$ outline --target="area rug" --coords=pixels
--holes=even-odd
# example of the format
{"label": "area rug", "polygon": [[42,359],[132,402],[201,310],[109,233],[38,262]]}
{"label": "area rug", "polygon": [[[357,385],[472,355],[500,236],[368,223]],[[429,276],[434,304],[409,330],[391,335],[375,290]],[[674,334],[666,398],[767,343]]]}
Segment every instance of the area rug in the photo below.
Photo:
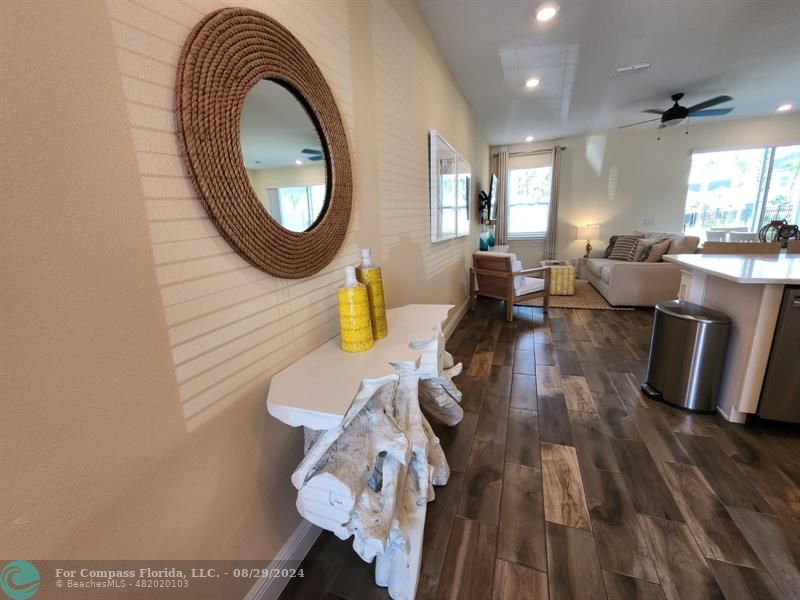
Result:
{"label": "area rug", "polygon": [[[593,286],[587,280],[576,280],[575,285],[575,296],[550,296],[550,306],[556,308],[590,309],[597,310],[607,310],[626,311],[635,310],[630,307],[612,307]],[[542,306],[543,298],[539,297],[525,302],[519,303],[524,306],[533,306],[538,307]]]}

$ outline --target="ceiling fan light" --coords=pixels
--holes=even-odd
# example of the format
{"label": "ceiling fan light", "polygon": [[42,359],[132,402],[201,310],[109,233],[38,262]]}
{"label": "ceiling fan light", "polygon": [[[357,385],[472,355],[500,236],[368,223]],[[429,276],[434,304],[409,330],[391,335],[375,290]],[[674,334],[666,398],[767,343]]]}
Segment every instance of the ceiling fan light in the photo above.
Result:
{"label": "ceiling fan light", "polygon": [[528,136],[525,138],[525,142],[533,142],[534,140],[534,136]]}
{"label": "ceiling fan light", "polygon": [[539,8],[536,13],[536,20],[540,22],[547,22],[553,19],[556,15],[558,11],[558,7],[554,5],[546,5]]}
{"label": "ceiling fan light", "polygon": [[525,83],[525,87],[530,89],[538,87],[540,83],[540,79],[534,77],[534,78],[527,79]]}
{"label": "ceiling fan light", "polygon": [[300,166],[303,164],[301,160],[298,159],[294,161],[294,163],[295,165]]}
{"label": "ceiling fan light", "polygon": [[779,112],[786,112],[792,109],[792,104],[788,103],[785,103],[781,105],[775,109]]}

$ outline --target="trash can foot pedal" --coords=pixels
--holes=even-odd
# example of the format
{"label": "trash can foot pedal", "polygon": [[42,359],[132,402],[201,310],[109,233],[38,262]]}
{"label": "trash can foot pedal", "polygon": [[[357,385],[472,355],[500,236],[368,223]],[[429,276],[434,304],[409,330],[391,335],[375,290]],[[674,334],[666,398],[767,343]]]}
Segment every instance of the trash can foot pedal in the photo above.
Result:
{"label": "trash can foot pedal", "polygon": [[641,386],[641,390],[649,397],[654,400],[663,401],[663,397],[661,393],[647,383],[643,383]]}

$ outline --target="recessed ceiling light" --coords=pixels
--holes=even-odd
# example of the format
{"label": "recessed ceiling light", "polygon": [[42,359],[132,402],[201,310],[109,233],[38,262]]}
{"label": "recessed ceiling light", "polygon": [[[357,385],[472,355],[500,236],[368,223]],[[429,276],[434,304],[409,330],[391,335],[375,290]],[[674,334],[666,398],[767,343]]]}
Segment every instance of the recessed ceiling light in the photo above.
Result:
{"label": "recessed ceiling light", "polygon": [[777,108],[778,113],[779,112],[784,112],[788,111],[792,109],[792,104],[786,103],[781,105]]}
{"label": "recessed ceiling light", "polygon": [[556,15],[558,11],[558,7],[553,5],[548,5],[546,6],[542,6],[536,13],[536,20],[542,22],[546,22],[552,20]]}
{"label": "recessed ceiling light", "polygon": [[530,142],[534,141],[534,136],[527,136],[525,139],[526,142]]}
{"label": "recessed ceiling light", "polygon": [[529,78],[525,83],[525,87],[528,88],[533,88],[537,87],[540,83],[540,79],[536,78]]}
{"label": "recessed ceiling light", "polygon": [[301,160],[297,159],[296,161],[295,159],[295,165],[298,165],[299,166],[303,164]]}

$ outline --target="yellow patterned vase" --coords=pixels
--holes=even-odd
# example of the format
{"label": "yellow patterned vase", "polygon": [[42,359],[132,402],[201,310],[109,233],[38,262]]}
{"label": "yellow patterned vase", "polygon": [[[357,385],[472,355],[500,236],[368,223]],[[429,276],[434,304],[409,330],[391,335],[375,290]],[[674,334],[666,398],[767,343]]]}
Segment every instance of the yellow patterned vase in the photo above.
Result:
{"label": "yellow patterned vase", "polygon": [[341,334],[341,346],[344,351],[353,353],[366,351],[373,347],[373,339],[368,292],[366,286],[358,285],[354,287],[339,287],[338,292],[339,311]]}
{"label": "yellow patterned vase", "polygon": [[381,270],[379,267],[359,267],[355,270],[358,281],[366,286],[368,292],[373,339],[378,340],[387,336],[388,330],[385,302]]}

